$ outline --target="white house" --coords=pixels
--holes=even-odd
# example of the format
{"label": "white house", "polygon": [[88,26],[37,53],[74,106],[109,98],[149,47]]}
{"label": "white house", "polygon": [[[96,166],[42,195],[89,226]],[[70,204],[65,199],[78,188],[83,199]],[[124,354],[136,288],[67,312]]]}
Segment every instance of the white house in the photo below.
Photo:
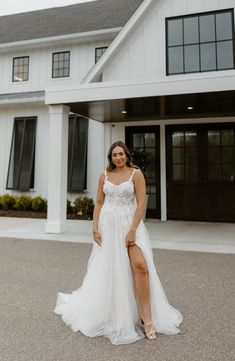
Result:
{"label": "white house", "polygon": [[121,139],[133,150],[146,154],[148,164],[146,172],[147,191],[149,195],[147,217],[164,220],[172,219],[235,222],[235,43],[234,0],[118,0],[101,0],[92,2],[51,9],[0,17],[0,194],[26,192],[35,195],[40,194],[48,199],[48,217],[46,227],[47,232],[63,232],[66,220],[66,198],[74,198],[83,191],[94,199],[99,175],[105,167],[107,150],[112,142]]}

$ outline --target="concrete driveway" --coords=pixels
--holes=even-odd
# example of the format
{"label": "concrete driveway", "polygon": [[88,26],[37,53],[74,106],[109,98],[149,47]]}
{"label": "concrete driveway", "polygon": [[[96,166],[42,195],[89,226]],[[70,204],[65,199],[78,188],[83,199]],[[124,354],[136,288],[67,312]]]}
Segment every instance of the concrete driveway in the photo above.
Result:
{"label": "concrete driveway", "polygon": [[150,341],[144,339],[133,344],[122,346],[114,346],[105,337],[88,338],[79,333],[72,332],[53,312],[57,291],[70,292],[80,286],[86,271],[87,262],[91,249],[91,244],[74,243],[68,242],[40,240],[0,238],[0,360],[5,361],[126,361],[234,361],[234,340],[235,330],[234,293],[235,255],[214,253],[189,252],[170,250],[153,250],[156,267],[170,303],[183,313],[184,319],[181,329],[182,333],[172,336],[159,335],[156,341]]}

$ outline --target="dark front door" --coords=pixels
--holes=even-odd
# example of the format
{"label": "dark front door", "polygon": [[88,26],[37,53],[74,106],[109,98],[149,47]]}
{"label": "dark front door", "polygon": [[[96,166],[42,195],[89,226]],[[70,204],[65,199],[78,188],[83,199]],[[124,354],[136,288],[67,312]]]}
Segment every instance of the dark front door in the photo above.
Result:
{"label": "dark front door", "polygon": [[126,143],[128,147],[131,151],[134,159],[134,163],[140,167],[145,175],[147,192],[148,196],[148,201],[146,217],[149,218],[161,218],[160,199],[160,143],[159,126],[140,126],[138,127],[126,127]]}
{"label": "dark front door", "polygon": [[167,140],[167,213],[168,219],[172,219],[235,222],[235,123],[227,123],[225,124],[212,124],[172,126],[167,126],[166,132]]}

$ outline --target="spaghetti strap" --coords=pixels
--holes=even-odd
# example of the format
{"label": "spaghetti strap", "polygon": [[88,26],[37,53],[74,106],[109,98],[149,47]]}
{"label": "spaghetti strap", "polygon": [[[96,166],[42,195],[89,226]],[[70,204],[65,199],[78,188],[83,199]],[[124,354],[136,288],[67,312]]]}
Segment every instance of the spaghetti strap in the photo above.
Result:
{"label": "spaghetti strap", "polygon": [[134,169],[129,179],[129,181],[132,181],[134,175],[136,171],[136,169]]}

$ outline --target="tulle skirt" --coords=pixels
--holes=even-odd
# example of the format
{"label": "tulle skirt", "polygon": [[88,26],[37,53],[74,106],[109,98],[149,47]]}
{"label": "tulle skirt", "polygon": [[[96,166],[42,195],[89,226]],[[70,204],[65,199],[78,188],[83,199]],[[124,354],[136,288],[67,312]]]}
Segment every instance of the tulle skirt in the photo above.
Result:
{"label": "tulle skirt", "polygon": [[[139,301],[135,290],[128,252],[125,243],[125,238],[133,218],[133,209],[126,207],[107,207],[103,206],[99,218],[99,228],[102,239],[101,247],[94,242],[88,262],[86,275],[81,286],[70,294],[58,293],[54,312],[62,316],[63,322],[74,331],[79,331],[88,337],[104,336],[109,338],[112,344],[118,345],[131,343],[141,339],[145,336],[139,326]],[[177,328],[182,321],[182,314],[169,304],[155,268],[149,235],[143,222],[141,221],[136,232],[136,243],[142,252],[148,268],[150,295],[151,319],[156,332],[168,335],[176,334],[181,331]]]}

